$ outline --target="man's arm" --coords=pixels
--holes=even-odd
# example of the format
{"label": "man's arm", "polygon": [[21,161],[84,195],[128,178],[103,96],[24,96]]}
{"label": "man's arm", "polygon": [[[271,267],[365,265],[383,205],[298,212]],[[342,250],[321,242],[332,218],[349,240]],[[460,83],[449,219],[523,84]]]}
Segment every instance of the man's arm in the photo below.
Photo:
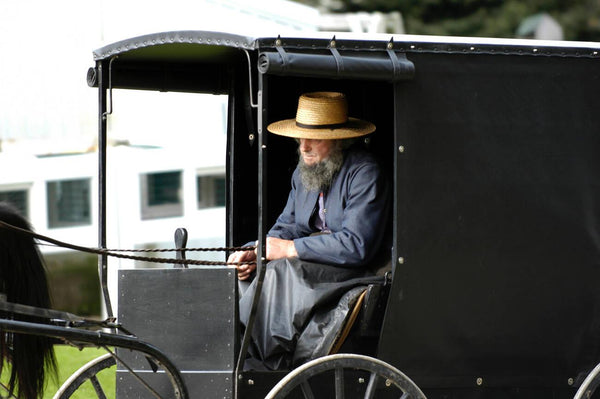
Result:
{"label": "man's arm", "polygon": [[337,265],[362,265],[369,262],[376,254],[382,243],[389,212],[389,194],[387,185],[375,163],[364,163],[352,169],[349,173],[346,187],[342,187],[341,191],[348,193],[343,199],[345,203],[342,216],[341,228],[329,234],[294,239],[295,248],[300,259]]}
{"label": "man's arm", "polygon": [[267,237],[266,250],[266,256],[268,260],[280,259],[281,258],[297,257],[298,255],[293,240],[286,240],[274,237]]}

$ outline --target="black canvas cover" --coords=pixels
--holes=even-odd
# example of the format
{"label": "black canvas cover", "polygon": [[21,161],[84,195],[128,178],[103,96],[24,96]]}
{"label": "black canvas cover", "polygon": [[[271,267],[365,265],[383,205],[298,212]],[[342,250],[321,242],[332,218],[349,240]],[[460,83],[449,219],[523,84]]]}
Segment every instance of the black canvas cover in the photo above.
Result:
{"label": "black canvas cover", "polygon": [[555,387],[559,389],[576,386],[584,374],[600,361],[600,161],[600,119],[598,95],[600,91],[600,70],[597,59],[570,57],[539,57],[514,54],[409,54],[416,70],[415,79],[396,85],[396,148],[401,148],[396,165],[396,259],[402,258],[397,264],[379,351],[380,357],[398,367],[424,388],[471,387],[476,390],[493,387]]}

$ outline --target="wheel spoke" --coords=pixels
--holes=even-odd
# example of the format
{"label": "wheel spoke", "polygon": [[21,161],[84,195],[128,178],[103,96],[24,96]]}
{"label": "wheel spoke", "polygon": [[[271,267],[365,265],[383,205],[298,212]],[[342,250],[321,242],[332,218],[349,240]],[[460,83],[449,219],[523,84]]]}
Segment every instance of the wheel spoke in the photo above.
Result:
{"label": "wheel spoke", "polygon": [[308,381],[303,381],[301,384],[301,389],[303,393],[305,399],[315,399],[314,395]]}
{"label": "wheel spoke", "polygon": [[370,399],[374,398],[376,386],[377,386],[377,375],[375,372],[371,372],[369,379],[369,380],[365,394],[365,399]]}
{"label": "wheel spoke", "polygon": [[342,367],[339,367],[335,368],[335,394],[336,394],[335,398],[338,399],[344,399],[344,378],[343,369]]}
{"label": "wheel spoke", "polygon": [[106,399],[106,396],[102,387],[100,384],[96,375],[95,375],[90,378],[90,382],[91,382],[97,395],[98,399]]}
{"label": "wheel spoke", "polygon": [[[0,387],[3,388],[6,392],[8,395],[9,391],[8,386],[0,382]],[[13,393],[9,395],[11,396],[7,396],[7,398],[16,399],[18,399],[17,396],[13,395],[15,394]]]}

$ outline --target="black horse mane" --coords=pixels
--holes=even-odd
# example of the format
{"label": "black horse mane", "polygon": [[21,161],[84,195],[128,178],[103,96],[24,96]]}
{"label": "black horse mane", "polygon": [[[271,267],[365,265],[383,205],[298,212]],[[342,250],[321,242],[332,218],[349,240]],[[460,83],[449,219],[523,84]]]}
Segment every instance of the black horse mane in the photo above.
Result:
{"label": "black horse mane", "polygon": [[[51,304],[44,263],[33,238],[5,228],[0,228],[0,293],[4,294],[9,302],[44,308],[50,308]],[[46,371],[51,371],[56,375],[56,362],[51,338],[32,335],[16,334],[0,331],[0,373],[6,360],[10,360],[11,366],[10,376],[8,387],[11,393],[18,391],[18,396],[27,399],[34,399],[40,397],[43,391],[45,383]],[[8,224],[31,231],[32,229],[28,221],[13,207],[6,203],[0,202],[0,220]],[[0,317],[9,317],[16,320],[35,322],[43,322],[42,320],[27,316],[12,314],[0,314]]]}

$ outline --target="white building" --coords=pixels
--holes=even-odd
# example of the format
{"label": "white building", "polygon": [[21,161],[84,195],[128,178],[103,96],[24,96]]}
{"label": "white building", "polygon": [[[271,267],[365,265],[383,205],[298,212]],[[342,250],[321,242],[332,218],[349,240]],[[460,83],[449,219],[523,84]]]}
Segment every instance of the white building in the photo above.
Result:
{"label": "white building", "polygon": [[[115,101],[120,100],[111,117],[110,132],[112,145],[108,148],[107,208],[109,216],[107,245],[113,248],[173,247],[173,231],[179,227],[187,227],[190,233],[189,246],[224,246],[225,224],[224,199],[225,177],[225,98],[197,95],[187,98],[183,95],[171,93],[142,93],[130,93],[114,91]],[[0,200],[10,201],[20,208],[39,233],[64,241],[84,246],[96,247],[98,238],[98,158],[94,148],[56,152],[45,152],[35,146],[38,141],[21,141],[0,154]],[[188,135],[186,142],[160,143],[181,135]],[[162,133],[153,140],[149,137],[144,141],[143,135],[153,129]],[[55,252],[63,249],[43,246],[43,252]],[[128,141],[122,138],[128,131],[135,132]],[[206,253],[211,260],[218,254]]]}
{"label": "white building", "polygon": [[[87,68],[93,65],[92,50],[109,43],[133,36],[168,30],[215,30],[254,35],[315,30],[319,13],[316,9],[286,0],[267,0],[252,2],[241,0],[178,0],[155,7],[152,2],[105,0],[95,3],[66,0],[47,2],[40,0],[0,2],[0,47],[3,53],[0,72],[0,199],[16,202],[39,232],[61,240],[85,246],[96,246],[98,234],[97,213],[97,155],[94,151],[97,132],[97,91],[86,86],[85,75]],[[214,96],[190,95],[171,93],[145,93],[114,90],[114,111],[109,117],[109,141],[118,145],[109,148],[108,204],[108,246],[116,248],[133,248],[153,246],[172,246],[173,230],[178,227],[187,227],[190,234],[189,246],[223,246],[225,226],[224,203],[226,99]],[[57,251],[51,247],[42,247],[45,252]],[[202,254],[214,258],[217,254]]]}

